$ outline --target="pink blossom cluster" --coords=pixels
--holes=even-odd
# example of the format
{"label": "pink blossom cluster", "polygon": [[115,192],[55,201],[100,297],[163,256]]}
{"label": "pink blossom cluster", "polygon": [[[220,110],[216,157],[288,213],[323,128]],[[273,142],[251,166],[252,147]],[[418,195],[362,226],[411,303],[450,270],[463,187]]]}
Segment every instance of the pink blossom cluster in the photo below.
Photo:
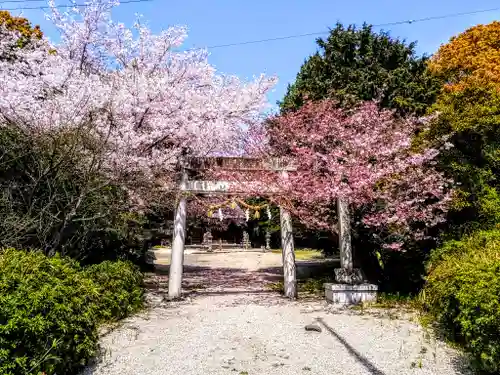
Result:
{"label": "pink blossom cluster", "polygon": [[[451,182],[431,166],[440,151],[436,149],[427,149],[422,152],[412,152],[411,143],[413,135],[427,125],[425,120],[413,118],[397,118],[390,110],[380,110],[375,102],[364,103],[354,111],[343,110],[329,100],[316,103],[309,103],[296,112],[275,118],[271,136],[275,141],[277,147],[286,147],[296,163],[297,172],[289,175],[291,188],[290,194],[299,200],[318,207],[328,204],[338,198],[347,199],[353,206],[372,205],[376,202],[380,208],[370,211],[363,219],[365,224],[375,227],[389,225],[407,230],[412,223],[419,222],[431,226],[443,220],[451,195]],[[320,210],[311,212],[311,219],[322,220],[316,214]]]}
{"label": "pink blossom cluster", "polygon": [[[409,230],[412,224],[418,223],[432,227],[443,220],[452,194],[452,182],[432,167],[439,150],[430,148],[417,152],[411,149],[414,133],[424,129],[427,123],[426,119],[396,117],[390,110],[380,110],[375,102],[366,102],[356,109],[348,111],[338,107],[334,102],[326,100],[319,102],[310,102],[297,111],[272,118],[268,138],[272,140],[272,147],[268,147],[267,152],[287,156],[296,169],[285,174],[277,171],[244,172],[218,171],[218,177],[239,182],[240,186],[245,186],[255,194],[266,195],[266,186],[279,187],[279,193],[273,194],[307,225],[335,230],[335,201],[339,198],[348,200],[352,207],[364,207],[363,224],[373,228],[390,226],[393,231],[419,238],[423,236],[424,230]],[[260,181],[253,187],[250,181]],[[399,244],[392,244],[396,249]]]}

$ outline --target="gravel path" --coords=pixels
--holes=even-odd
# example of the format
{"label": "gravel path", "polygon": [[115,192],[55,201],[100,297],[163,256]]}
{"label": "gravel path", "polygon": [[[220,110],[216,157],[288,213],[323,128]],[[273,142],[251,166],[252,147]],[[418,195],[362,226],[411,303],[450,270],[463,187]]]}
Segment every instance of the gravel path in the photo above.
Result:
{"label": "gravel path", "polygon": [[[128,319],[119,327],[102,337],[104,353],[100,363],[84,372],[85,375],[175,375],[238,374],[242,375],[303,374],[373,375],[432,374],[446,375],[465,373],[460,357],[452,350],[434,340],[421,328],[406,317],[401,319],[386,311],[363,312],[350,309],[340,309],[329,306],[322,300],[304,299],[292,302],[283,299],[262,286],[268,277],[276,274],[273,269],[279,267],[280,255],[275,256],[275,263],[268,261],[273,257],[266,255],[265,268],[259,268],[259,257],[257,253],[240,256],[219,254],[215,257],[225,257],[222,268],[219,259],[214,258],[212,265],[196,266],[196,258],[187,261],[186,290],[192,294],[185,301],[169,303],[162,300],[166,280],[166,276],[156,276],[152,282],[158,288],[149,295],[152,306],[148,311]],[[322,332],[305,332],[304,325],[315,323],[322,327]],[[204,278],[204,287],[195,286]],[[236,259],[233,263],[228,257]]]}

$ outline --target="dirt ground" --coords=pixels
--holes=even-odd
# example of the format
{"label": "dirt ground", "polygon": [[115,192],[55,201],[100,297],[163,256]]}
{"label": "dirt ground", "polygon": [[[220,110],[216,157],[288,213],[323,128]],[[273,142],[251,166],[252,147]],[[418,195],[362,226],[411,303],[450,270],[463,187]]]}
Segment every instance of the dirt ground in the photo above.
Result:
{"label": "dirt ground", "polygon": [[[282,281],[282,261],[281,254],[277,253],[256,251],[233,251],[222,253],[185,254],[184,263],[183,292],[204,291],[228,289],[232,290],[237,289],[242,291],[247,290],[269,290],[268,284]],[[296,261],[297,278],[305,278],[314,273],[334,273],[333,269],[339,265],[338,259],[315,259],[313,260],[300,260]],[[152,282],[163,285],[168,280],[169,260],[169,252],[163,252],[157,261],[156,274],[149,275]]]}
{"label": "dirt ground", "polygon": [[[303,374],[330,375],[446,375],[465,374],[460,356],[444,344],[428,338],[425,331],[413,320],[362,313],[356,310],[332,310],[322,297],[300,298],[296,301],[289,301],[270,289],[268,283],[282,280],[281,254],[256,252],[231,252],[208,254],[186,254],[183,284],[184,300],[167,302],[168,263],[158,266],[157,272],[148,275],[148,294],[149,308],[142,313],[127,319],[117,328],[102,337],[103,354],[98,363],[86,369],[84,375],[231,375],[290,375]],[[308,262],[300,261],[296,265],[299,277],[318,271],[332,272],[338,262],[316,260]],[[321,332],[308,332],[303,328],[312,322],[321,326]]]}

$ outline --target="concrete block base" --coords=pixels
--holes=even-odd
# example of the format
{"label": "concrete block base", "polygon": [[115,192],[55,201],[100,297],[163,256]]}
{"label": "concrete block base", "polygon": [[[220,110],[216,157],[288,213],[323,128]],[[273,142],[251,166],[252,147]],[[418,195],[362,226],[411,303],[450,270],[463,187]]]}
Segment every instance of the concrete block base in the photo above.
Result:
{"label": "concrete block base", "polygon": [[345,305],[349,305],[358,304],[364,302],[375,302],[377,298],[378,286],[373,284],[359,284],[355,285],[345,284],[324,283],[326,301],[331,303]]}

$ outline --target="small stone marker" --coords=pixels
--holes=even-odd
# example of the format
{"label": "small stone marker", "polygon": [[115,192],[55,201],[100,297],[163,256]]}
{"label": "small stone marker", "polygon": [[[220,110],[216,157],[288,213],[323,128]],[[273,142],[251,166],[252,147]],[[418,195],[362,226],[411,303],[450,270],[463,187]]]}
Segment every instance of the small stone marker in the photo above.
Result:
{"label": "small stone marker", "polygon": [[204,232],[202,245],[205,246],[208,252],[212,252],[213,250],[212,244],[213,242],[213,237],[210,230],[206,231],[208,232]]}
{"label": "small stone marker", "polygon": [[248,232],[244,231],[243,234],[243,246],[245,250],[246,250],[250,249],[251,245],[249,236]]}
{"label": "small stone marker", "polygon": [[305,326],[305,330],[308,331],[322,332],[322,330],[320,326],[316,324],[310,324]]}
{"label": "small stone marker", "polygon": [[265,246],[265,250],[270,250],[271,246],[270,248],[271,235],[269,231],[266,231],[265,236],[265,240],[266,244]]}

